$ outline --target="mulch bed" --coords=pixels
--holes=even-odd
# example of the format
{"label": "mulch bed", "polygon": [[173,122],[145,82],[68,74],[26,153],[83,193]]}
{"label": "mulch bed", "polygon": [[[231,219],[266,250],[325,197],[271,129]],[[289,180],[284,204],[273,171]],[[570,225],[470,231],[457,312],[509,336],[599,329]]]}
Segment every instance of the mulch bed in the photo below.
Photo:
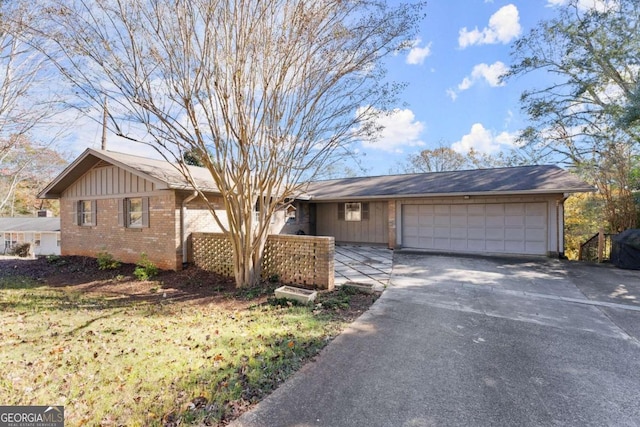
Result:
{"label": "mulch bed", "polygon": [[[221,309],[236,310],[244,309],[251,305],[263,303],[273,295],[273,291],[279,284],[265,282],[256,290],[237,290],[233,280],[191,265],[180,271],[162,271],[153,279],[146,281],[137,280],[133,274],[135,264],[123,264],[116,269],[100,270],[95,258],[75,256],[49,257],[39,257],[35,259],[8,258],[0,258],[0,277],[20,276],[32,278],[47,286],[71,288],[85,293],[103,296],[117,297],[122,300],[153,303],[163,301],[188,304],[219,304]],[[331,314],[340,317],[347,322],[351,322],[370,307],[378,295],[355,294],[351,296],[349,307],[331,308]]]}

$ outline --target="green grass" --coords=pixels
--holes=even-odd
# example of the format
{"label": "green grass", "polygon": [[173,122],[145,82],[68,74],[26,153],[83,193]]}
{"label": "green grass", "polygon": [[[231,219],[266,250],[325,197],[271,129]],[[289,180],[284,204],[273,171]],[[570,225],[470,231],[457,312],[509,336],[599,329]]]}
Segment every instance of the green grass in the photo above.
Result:
{"label": "green grass", "polygon": [[160,302],[156,303],[137,303],[80,293],[68,288],[50,288],[27,278],[0,278],[0,340],[3,344],[0,354],[0,402],[6,405],[64,405],[67,425],[161,425],[168,420],[179,420],[184,423],[216,422],[235,413],[245,406],[260,399],[317,352],[345,326],[340,319],[305,306],[261,304],[234,310],[217,304]]}

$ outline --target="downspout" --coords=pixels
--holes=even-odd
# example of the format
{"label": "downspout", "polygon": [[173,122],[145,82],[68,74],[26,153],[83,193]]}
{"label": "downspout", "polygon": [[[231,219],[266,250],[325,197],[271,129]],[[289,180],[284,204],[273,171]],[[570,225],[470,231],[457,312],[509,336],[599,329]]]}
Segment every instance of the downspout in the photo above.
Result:
{"label": "downspout", "polygon": [[564,193],[563,198],[559,200],[557,200],[556,205],[556,223],[557,221],[556,228],[556,253],[558,258],[561,258],[561,254],[564,254],[564,241],[563,244],[562,251],[560,251],[560,230],[562,227],[562,232],[564,237],[564,208],[562,214],[562,222],[560,216],[560,206],[563,206],[565,201],[568,199],[569,195],[568,193]]}
{"label": "downspout", "polygon": [[198,196],[198,192],[194,191],[193,193],[183,200],[181,204],[180,225],[180,236],[182,247],[182,261],[184,267],[188,262],[188,256],[186,224],[187,204],[193,200]]}

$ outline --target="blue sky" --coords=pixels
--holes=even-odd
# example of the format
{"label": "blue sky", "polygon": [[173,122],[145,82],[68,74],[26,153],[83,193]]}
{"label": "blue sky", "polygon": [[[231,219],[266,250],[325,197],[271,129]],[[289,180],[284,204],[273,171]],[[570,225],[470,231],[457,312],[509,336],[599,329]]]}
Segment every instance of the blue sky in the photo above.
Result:
{"label": "blue sky", "polygon": [[526,127],[526,119],[520,112],[519,98],[523,90],[536,86],[544,76],[534,75],[512,79],[503,84],[497,79],[510,65],[511,46],[516,38],[527,33],[541,20],[553,17],[561,0],[458,0],[456,1],[428,1],[426,18],[422,24],[414,52],[392,58],[389,62],[389,75],[390,79],[409,82],[402,96],[405,106],[400,105],[397,115],[385,119],[386,129],[378,143],[362,146],[369,174],[384,174],[394,170],[409,154],[425,148],[434,148],[440,145],[452,146],[456,151],[465,152],[472,148],[479,151],[494,154],[502,150],[509,149],[520,129]]}
{"label": "blue sky", "polygon": [[[567,0],[430,0],[427,5],[426,14],[413,48],[388,59],[388,79],[407,83],[396,112],[382,119],[385,129],[377,143],[362,143],[354,147],[360,154],[366,169],[358,174],[376,175],[397,172],[400,164],[410,153],[444,144],[464,153],[470,148],[483,152],[495,153],[510,147],[519,130],[527,125],[520,111],[519,98],[523,90],[535,86],[543,76],[532,75],[510,80],[503,84],[497,79],[510,65],[511,45],[516,38],[526,33],[540,21],[554,16],[557,6]],[[101,133],[99,126],[87,120],[78,122],[68,137],[76,154],[88,147],[99,148]],[[137,154],[151,154],[148,147],[134,145],[115,136],[109,135],[109,149]],[[586,4],[600,0],[580,0]]]}

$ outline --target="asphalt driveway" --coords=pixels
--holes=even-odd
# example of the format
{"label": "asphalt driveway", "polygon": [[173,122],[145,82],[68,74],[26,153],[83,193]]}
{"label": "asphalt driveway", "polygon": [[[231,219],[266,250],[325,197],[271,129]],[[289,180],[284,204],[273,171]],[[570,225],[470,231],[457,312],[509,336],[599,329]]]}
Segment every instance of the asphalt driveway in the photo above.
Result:
{"label": "asphalt driveway", "polygon": [[309,364],[266,399],[236,422],[236,426],[503,426],[519,425],[542,426],[570,425],[575,426],[640,426],[640,272],[579,265],[544,259],[519,259],[443,256],[396,253],[389,287],[374,306],[328,346],[315,361]]}

